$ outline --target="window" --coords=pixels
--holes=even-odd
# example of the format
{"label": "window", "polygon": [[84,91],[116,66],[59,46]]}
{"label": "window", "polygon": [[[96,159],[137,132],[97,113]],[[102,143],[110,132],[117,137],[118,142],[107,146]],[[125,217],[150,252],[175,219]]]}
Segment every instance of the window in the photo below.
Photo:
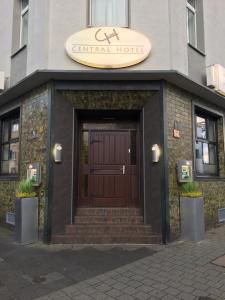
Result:
{"label": "window", "polygon": [[22,47],[27,44],[28,38],[28,20],[29,4],[29,0],[21,0],[21,12],[20,35],[20,47]]}
{"label": "window", "polygon": [[217,134],[217,119],[210,115],[197,111],[195,117],[195,129],[196,127],[195,134],[196,138],[195,145],[195,154],[196,174],[200,176],[203,175],[218,175],[218,162],[217,151],[218,147]]}
{"label": "window", "polygon": [[17,112],[9,116],[2,119],[1,122],[1,175],[13,175],[18,174],[19,160],[19,113]]}
{"label": "window", "polygon": [[196,20],[196,0],[187,0],[187,21],[188,39],[188,43],[197,48],[197,37]]}
{"label": "window", "polygon": [[128,0],[90,0],[90,4],[89,25],[92,26],[109,26],[128,27]]}

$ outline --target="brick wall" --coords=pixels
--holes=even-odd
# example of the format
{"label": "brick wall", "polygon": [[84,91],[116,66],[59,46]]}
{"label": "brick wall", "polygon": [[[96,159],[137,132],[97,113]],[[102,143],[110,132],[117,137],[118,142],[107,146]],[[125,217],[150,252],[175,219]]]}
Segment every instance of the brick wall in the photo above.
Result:
{"label": "brick wall", "polygon": [[[171,224],[171,237],[178,238],[180,233],[180,218],[179,197],[179,193],[176,172],[176,163],[182,159],[193,160],[193,137],[192,114],[192,106],[193,102],[200,105],[207,105],[204,101],[191,94],[172,85],[168,85],[167,92],[167,104],[168,126],[168,149],[169,193],[170,220]],[[222,118],[218,120],[218,124],[219,161],[220,177],[216,180],[198,180],[199,183],[204,195],[205,211],[205,217],[206,229],[216,225],[218,220],[217,213],[218,208],[225,207],[225,182],[223,178],[225,174],[224,163],[224,145],[223,124],[223,120]],[[177,139],[173,137],[174,120],[178,122],[180,127],[181,138]],[[207,106],[211,109],[217,110],[221,112],[221,110],[208,104]]]}

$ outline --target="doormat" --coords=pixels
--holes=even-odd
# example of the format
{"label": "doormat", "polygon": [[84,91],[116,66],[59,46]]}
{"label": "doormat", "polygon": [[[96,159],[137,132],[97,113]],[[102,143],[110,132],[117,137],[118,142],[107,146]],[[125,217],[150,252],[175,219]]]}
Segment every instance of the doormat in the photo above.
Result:
{"label": "doormat", "polygon": [[221,256],[212,261],[211,263],[217,265],[218,266],[225,267],[225,255]]}

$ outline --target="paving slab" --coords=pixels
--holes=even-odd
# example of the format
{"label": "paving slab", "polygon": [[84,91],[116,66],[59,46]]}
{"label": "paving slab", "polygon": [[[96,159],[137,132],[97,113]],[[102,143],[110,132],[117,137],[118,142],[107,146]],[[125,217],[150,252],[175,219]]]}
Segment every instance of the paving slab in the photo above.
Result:
{"label": "paving slab", "polygon": [[[225,226],[221,226],[210,231],[206,235],[205,240],[197,243],[179,241],[168,245],[160,246],[155,253],[141,258],[129,263],[122,265],[115,269],[82,281],[63,289],[64,293],[72,299],[141,299],[148,299],[152,300],[156,299],[179,300],[221,300],[225,299],[225,268],[219,264],[214,264],[214,261],[220,257],[225,255]],[[35,300],[46,300],[41,297]],[[50,294],[54,298],[54,292]]]}
{"label": "paving slab", "polygon": [[[94,246],[72,245],[68,246],[62,245],[51,245],[49,246],[39,243],[32,245],[23,246],[14,242],[14,237],[13,233],[5,229],[0,228],[0,300],[30,300],[41,297],[53,299],[60,299],[60,291],[67,287],[77,284],[77,288],[84,289],[85,287],[84,281],[94,278],[94,282],[101,284],[102,281],[111,279],[105,274],[116,269],[152,255],[158,251],[154,247],[142,246],[109,245],[105,246]],[[69,289],[67,293],[63,292],[63,299],[78,297],[74,294],[76,289]],[[91,297],[90,286],[86,284],[87,292],[82,297],[82,299],[87,299]],[[111,285],[110,289],[116,289],[114,286],[118,281],[111,281]],[[92,292],[98,293],[97,287]],[[96,282],[96,276],[100,276],[98,280]],[[113,292],[115,297],[116,291]],[[59,294],[52,294],[54,292]]]}

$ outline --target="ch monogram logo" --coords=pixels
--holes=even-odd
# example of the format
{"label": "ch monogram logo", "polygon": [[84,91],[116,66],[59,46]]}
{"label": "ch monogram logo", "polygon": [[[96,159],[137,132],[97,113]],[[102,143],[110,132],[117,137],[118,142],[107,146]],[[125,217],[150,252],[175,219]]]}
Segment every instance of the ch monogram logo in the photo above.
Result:
{"label": "ch monogram logo", "polygon": [[107,41],[110,46],[111,42],[110,40],[115,37],[118,39],[116,40],[120,40],[119,35],[116,31],[117,30],[113,29],[113,32],[109,34],[104,32],[103,34],[103,32],[101,28],[97,30],[95,34],[95,39],[100,42]]}

